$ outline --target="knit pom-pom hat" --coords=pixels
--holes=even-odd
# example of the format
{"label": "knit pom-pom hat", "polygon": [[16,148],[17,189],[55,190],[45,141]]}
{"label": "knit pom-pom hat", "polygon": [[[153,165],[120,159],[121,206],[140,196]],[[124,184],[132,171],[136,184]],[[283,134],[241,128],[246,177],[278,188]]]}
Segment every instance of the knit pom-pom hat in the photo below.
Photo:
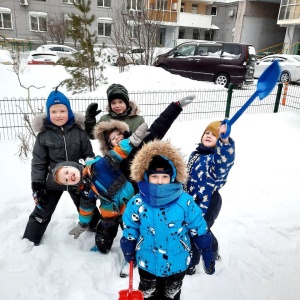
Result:
{"label": "knit pom-pom hat", "polygon": [[73,111],[72,111],[69,99],[62,93],[56,90],[54,91],[52,91],[49,95],[46,102],[46,116],[49,123],[52,123],[50,119],[50,111],[49,111],[51,106],[54,105],[58,104],[62,104],[66,106],[68,110],[68,122],[65,124],[69,124],[68,125],[73,123],[75,118],[74,117]]}

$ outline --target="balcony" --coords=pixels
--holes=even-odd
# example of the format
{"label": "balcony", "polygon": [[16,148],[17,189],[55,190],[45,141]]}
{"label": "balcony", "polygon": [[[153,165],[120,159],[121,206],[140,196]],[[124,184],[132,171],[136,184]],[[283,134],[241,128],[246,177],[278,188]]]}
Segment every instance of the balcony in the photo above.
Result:
{"label": "balcony", "polygon": [[177,24],[178,26],[194,28],[210,28],[211,26],[212,20],[212,16],[210,15],[206,15],[198,14],[186,13],[182,12],[179,14],[179,18]]}

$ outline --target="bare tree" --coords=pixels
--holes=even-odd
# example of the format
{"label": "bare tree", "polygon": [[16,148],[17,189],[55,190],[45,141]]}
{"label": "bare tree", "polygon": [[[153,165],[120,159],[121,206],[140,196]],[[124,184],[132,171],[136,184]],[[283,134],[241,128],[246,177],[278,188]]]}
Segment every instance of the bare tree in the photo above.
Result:
{"label": "bare tree", "polygon": [[[158,9],[154,10],[151,9],[147,6],[145,1],[139,1],[135,9],[132,9],[129,3],[121,1],[113,5],[111,13],[111,17],[115,20],[112,25],[112,31],[111,38],[117,50],[119,58],[121,59],[126,51],[135,48],[142,49],[144,50],[143,54],[137,59],[131,50],[132,55],[131,59],[134,64],[144,64],[149,65],[152,63],[154,50],[157,43],[157,36],[163,19],[163,15],[162,11]],[[119,59],[119,64],[125,60]]]}
{"label": "bare tree", "polygon": [[[19,147],[18,154],[21,160],[27,159],[30,151],[31,151],[35,141],[36,135],[32,127],[31,119],[28,113],[26,113],[19,107],[18,107],[22,114],[24,123],[26,130],[25,134],[21,132],[17,133],[17,136],[20,141]],[[14,59],[14,63],[13,70],[17,77],[20,86],[27,90],[27,96],[26,101],[32,116],[36,116],[36,111],[33,107],[30,99],[30,91],[32,88],[39,89],[45,87],[38,87],[34,85],[30,85],[28,86],[24,85],[21,79],[20,74],[24,71],[23,67],[21,63],[20,54],[20,49],[21,48],[17,47],[16,55]],[[42,112],[44,108],[40,108],[39,111]]]}

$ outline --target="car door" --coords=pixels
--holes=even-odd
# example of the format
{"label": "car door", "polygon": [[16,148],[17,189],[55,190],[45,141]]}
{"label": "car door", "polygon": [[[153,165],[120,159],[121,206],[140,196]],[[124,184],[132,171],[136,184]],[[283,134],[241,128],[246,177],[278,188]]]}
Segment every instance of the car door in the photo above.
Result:
{"label": "car door", "polygon": [[192,79],[198,80],[209,81],[213,81],[214,77],[218,71],[218,69],[220,62],[221,49],[222,45],[211,45],[199,44],[195,52],[193,65],[192,72]]}
{"label": "car door", "polygon": [[193,67],[194,61],[194,55],[196,47],[196,43],[185,43],[183,44],[178,46],[172,54],[167,58],[169,71],[174,74],[178,74],[184,77],[191,78],[192,78]]}
{"label": "car door", "polygon": [[277,57],[273,56],[271,57],[267,57],[260,59],[262,60],[257,61],[255,66],[254,75],[255,78],[259,78],[263,72],[264,72],[267,67],[271,65],[271,64],[275,59]]}

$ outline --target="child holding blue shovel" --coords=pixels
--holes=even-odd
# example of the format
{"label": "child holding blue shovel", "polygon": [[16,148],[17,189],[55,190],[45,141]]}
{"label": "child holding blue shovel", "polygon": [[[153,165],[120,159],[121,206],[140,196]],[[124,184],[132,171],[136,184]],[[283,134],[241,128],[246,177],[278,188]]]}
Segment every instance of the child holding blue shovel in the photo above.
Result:
{"label": "child holding blue shovel", "polygon": [[[258,80],[256,91],[242,107],[236,113],[230,120],[226,119],[223,122],[217,121],[210,123],[206,128],[201,138],[201,142],[190,156],[188,163],[188,169],[189,177],[185,189],[195,200],[202,210],[204,218],[212,235],[212,250],[215,261],[220,258],[218,250],[218,241],[210,230],[219,214],[222,204],[222,200],[219,191],[226,183],[229,172],[234,164],[235,152],[235,144],[230,136],[231,127],[258,95],[261,100],[270,94],[277,82],[280,72],[279,62],[275,61],[265,71]],[[185,274],[191,275],[195,274],[197,265],[199,264],[201,252],[192,242],[192,256],[190,264]]]}

